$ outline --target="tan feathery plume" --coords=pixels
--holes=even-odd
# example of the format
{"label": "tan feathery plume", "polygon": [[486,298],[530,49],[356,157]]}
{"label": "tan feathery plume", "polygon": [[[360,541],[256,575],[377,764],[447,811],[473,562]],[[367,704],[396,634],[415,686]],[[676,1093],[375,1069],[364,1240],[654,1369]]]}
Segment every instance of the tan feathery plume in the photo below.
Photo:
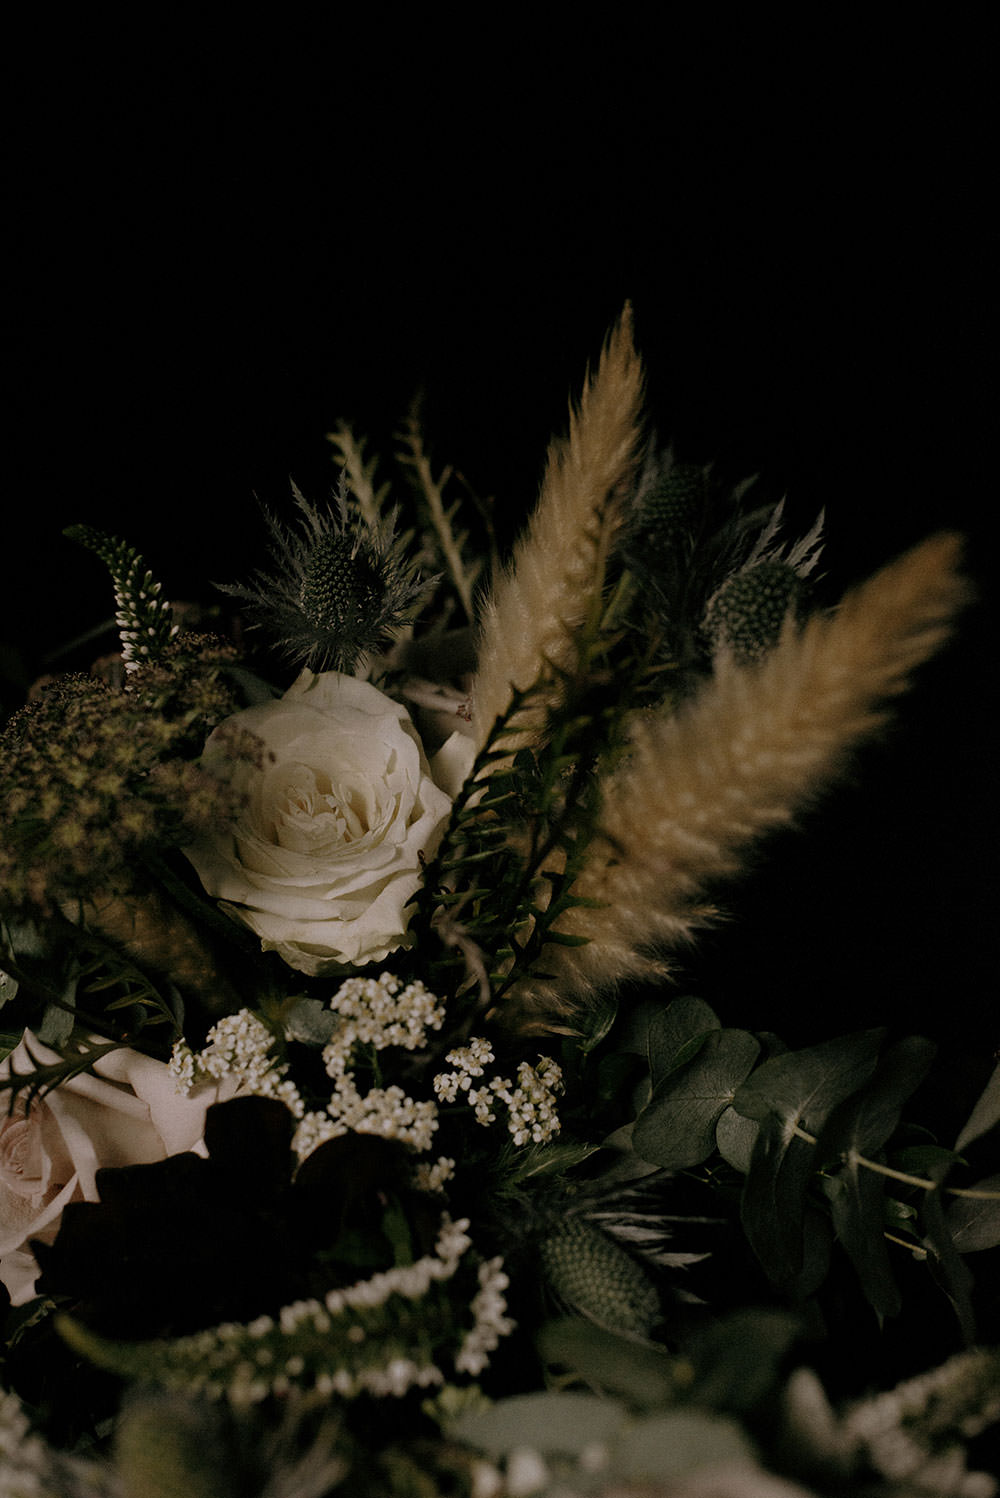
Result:
{"label": "tan feathery plume", "polygon": [[535,684],[547,660],[567,668],[574,657],[573,636],[592,608],[603,555],[620,522],[625,486],[638,446],[643,382],[642,366],[634,347],[631,310],[627,305],[619,322],[609,336],[596,373],[583,392],[578,410],[572,410],[568,439],[553,441],[537,506],[527,532],[515,549],[513,568],[500,577],[482,611],[477,671],[473,689],[473,733],[477,749],[484,747],[497,718],[509,708],[513,686],[523,691]]}
{"label": "tan feathery plume", "polygon": [[852,592],[832,615],[815,615],[800,630],[789,622],[777,647],[762,663],[743,667],[723,658],[713,679],[684,710],[641,717],[633,729],[629,759],[609,777],[602,794],[604,831],[592,844],[573,894],[601,902],[600,908],[573,907],[558,921],[559,932],[590,938],[584,946],[546,946],[537,964],[544,977],[524,979],[501,1004],[498,1019],[526,1030],[549,1028],[546,1017],[573,1014],[602,987],[666,972],[651,953],[686,940],[711,912],[698,903],[707,882],[735,870],[747,845],[787,822],[837,775],[847,753],[887,718],[888,700],[905,689],[911,672],[940,646],[969,590],[957,567],[962,542],[954,535],[931,537]]}

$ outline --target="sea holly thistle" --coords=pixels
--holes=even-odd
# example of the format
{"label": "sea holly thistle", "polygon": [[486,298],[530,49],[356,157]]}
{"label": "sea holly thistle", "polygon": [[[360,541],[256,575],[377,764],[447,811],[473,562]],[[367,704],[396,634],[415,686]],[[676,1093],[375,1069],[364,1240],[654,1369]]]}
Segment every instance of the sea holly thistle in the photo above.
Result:
{"label": "sea holly thistle", "polygon": [[265,510],[271,537],[272,570],[258,570],[247,584],[219,585],[223,592],[246,603],[252,627],[261,629],[291,665],[314,671],[334,670],[349,674],[409,619],[427,585],[406,553],[405,538],[395,536],[395,515],[352,525],[345,484],[324,511],[310,503],[294,484],[292,488],[299,517],[298,527],[287,526]]}

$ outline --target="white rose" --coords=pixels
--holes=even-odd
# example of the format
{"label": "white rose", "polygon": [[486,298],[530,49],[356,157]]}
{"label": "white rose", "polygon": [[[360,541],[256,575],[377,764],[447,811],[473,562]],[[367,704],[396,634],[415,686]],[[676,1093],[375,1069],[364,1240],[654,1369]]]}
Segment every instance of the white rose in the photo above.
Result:
{"label": "white rose", "polygon": [[[281,699],[239,712],[208,739],[202,763],[226,778],[246,800],[232,827],[185,849],[207,892],[258,934],[265,950],[276,950],[293,968],[313,976],[333,971],[340,965],[380,961],[404,943],[408,918],[404,911],[421,884],[421,859],[433,855],[450,812],[451,800],[434,782],[415,729],[405,709],[365,682],[337,673],[304,673]],[[261,767],[230,757],[228,747],[234,727],[255,734],[265,748]]]}
{"label": "white rose", "polygon": [[[201,1154],[206,1108],[233,1095],[236,1084],[203,1084],[182,1096],[165,1064],[122,1048],[95,1062],[92,1072],[83,1073],[55,1087],[25,1110],[22,1093],[13,1099],[7,1091],[0,1092],[0,1277],[16,1306],[32,1298],[38,1267],[29,1245],[32,1238],[52,1243],[58,1232],[63,1208],[72,1201],[99,1201],[95,1177],[99,1168],[152,1163],[192,1149]],[[0,1063],[0,1078],[32,1072],[36,1064],[57,1062],[60,1057],[27,1031],[17,1048]]]}

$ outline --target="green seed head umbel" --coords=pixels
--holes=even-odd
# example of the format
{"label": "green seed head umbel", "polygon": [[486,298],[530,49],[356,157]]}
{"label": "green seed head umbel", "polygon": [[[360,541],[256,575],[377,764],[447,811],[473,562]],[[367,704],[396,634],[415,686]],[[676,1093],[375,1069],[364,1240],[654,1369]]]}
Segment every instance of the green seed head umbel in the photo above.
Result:
{"label": "green seed head umbel", "polygon": [[569,1217],[557,1225],[541,1246],[541,1261],[545,1275],[552,1289],[568,1306],[607,1327],[646,1336],[661,1317],[658,1293],[643,1267],[600,1229],[580,1217]]}
{"label": "green seed head umbel", "polygon": [[779,561],[766,561],[730,577],[710,601],[704,619],[705,629],[714,647],[729,649],[742,664],[759,659],[777,643],[785,618],[790,609],[798,613],[803,594],[803,582],[791,564]]}

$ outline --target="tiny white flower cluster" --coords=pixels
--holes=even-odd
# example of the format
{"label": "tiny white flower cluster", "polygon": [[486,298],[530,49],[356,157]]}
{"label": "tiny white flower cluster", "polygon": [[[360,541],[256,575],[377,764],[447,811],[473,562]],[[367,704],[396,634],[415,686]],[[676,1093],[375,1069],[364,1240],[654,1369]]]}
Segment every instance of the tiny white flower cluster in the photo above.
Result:
{"label": "tiny white flower cluster", "polygon": [[[444,1216],[434,1251],[408,1266],[398,1266],[341,1289],[331,1289],[323,1299],[302,1300],[282,1307],[275,1318],[264,1314],[248,1324],[226,1323],[165,1344],[156,1377],[166,1385],[202,1392],[209,1397],[226,1397],[238,1406],[261,1401],[273,1393],[283,1395],[294,1385],[313,1388],[319,1395],[351,1398],[362,1392],[400,1397],[410,1388],[443,1384],[445,1375],[427,1356],[419,1330],[412,1348],[402,1334],[385,1339],[384,1325],[406,1323],[390,1303],[395,1298],[415,1303],[432,1294],[435,1286],[451,1280],[471,1245],[468,1219],[453,1221]],[[479,1289],[471,1303],[474,1326],[462,1336],[454,1359],[457,1371],[481,1372],[500,1337],[513,1330],[502,1293],[508,1283],[499,1257],[478,1267]],[[439,1312],[448,1304],[439,1300]]]}
{"label": "tiny white flower cluster", "polygon": [[429,1149],[438,1124],[437,1109],[434,1101],[418,1101],[411,1098],[396,1084],[387,1088],[375,1088],[362,1095],[356,1086],[352,1076],[345,1074],[336,1078],[333,1094],[325,1112],[311,1112],[303,1115],[293,1140],[293,1147],[301,1160],[325,1141],[347,1133],[372,1134],[402,1142],[419,1152]]}
{"label": "tiny white flower cluster", "polygon": [[441,1192],[448,1181],[454,1178],[456,1162],[452,1157],[442,1156],[435,1162],[419,1162],[414,1171],[414,1184],[418,1190],[430,1193]]}
{"label": "tiny white flower cluster", "polygon": [[462,1093],[481,1125],[488,1126],[497,1120],[495,1105],[501,1102],[508,1108],[507,1125],[516,1145],[546,1142],[559,1132],[560,1122],[556,1108],[556,1099],[563,1086],[561,1068],[552,1058],[540,1055],[537,1067],[525,1062],[519,1063],[517,1085],[510,1079],[496,1075],[479,1087],[472,1086],[472,1079],[484,1076],[486,1066],[496,1059],[488,1040],[473,1036],[468,1046],[452,1049],[445,1058],[456,1069],[435,1075],[433,1086],[439,1101],[453,1104]]}
{"label": "tiny white flower cluster", "polygon": [[196,1054],[182,1041],[175,1044],[168,1069],[175,1079],[178,1091],[188,1093],[198,1083],[209,1080],[220,1081],[227,1078],[235,1081],[242,1094],[275,1098],[285,1103],[297,1118],[301,1118],[306,1109],[292,1081],[284,1079],[288,1064],[278,1063],[271,1054],[274,1038],[272,1032],[248,1010],[244,1009],[222,1019],[208,1031],[206,1047]]}
{"label": "tiny white flower cluster", "polygon": [[394,1045],[410,1051],[426,1046],[428,1029],[439,1030],[444,1022],[445,1012],[443,1004],[418,980],[404,987],[392,974],[385,972],[378,978],[352,978],[344,981],[329,1005],[341,1018],[342,1022],[337,1032],[324,1050],[324,1061],[331,1076],[342,1076],[347,1068],[351,1050],[356,1043],[368,1044],[378,1051]]}
{"label": "tiny white flower cluster", "polygon": [[477,1377],[489,1363],[489,1354],[497,1348],[500,1338],[514,1331],[515,1323],[506,1316],[507,1304],[502,1292],[508,1287],[509,1279],[504,1271],[502,1258],[496,1257],[480,1264],[478,1274],[480,1288],[470,1304],[475,1324],[466,1335],[455,1358],[456,1370]]}

